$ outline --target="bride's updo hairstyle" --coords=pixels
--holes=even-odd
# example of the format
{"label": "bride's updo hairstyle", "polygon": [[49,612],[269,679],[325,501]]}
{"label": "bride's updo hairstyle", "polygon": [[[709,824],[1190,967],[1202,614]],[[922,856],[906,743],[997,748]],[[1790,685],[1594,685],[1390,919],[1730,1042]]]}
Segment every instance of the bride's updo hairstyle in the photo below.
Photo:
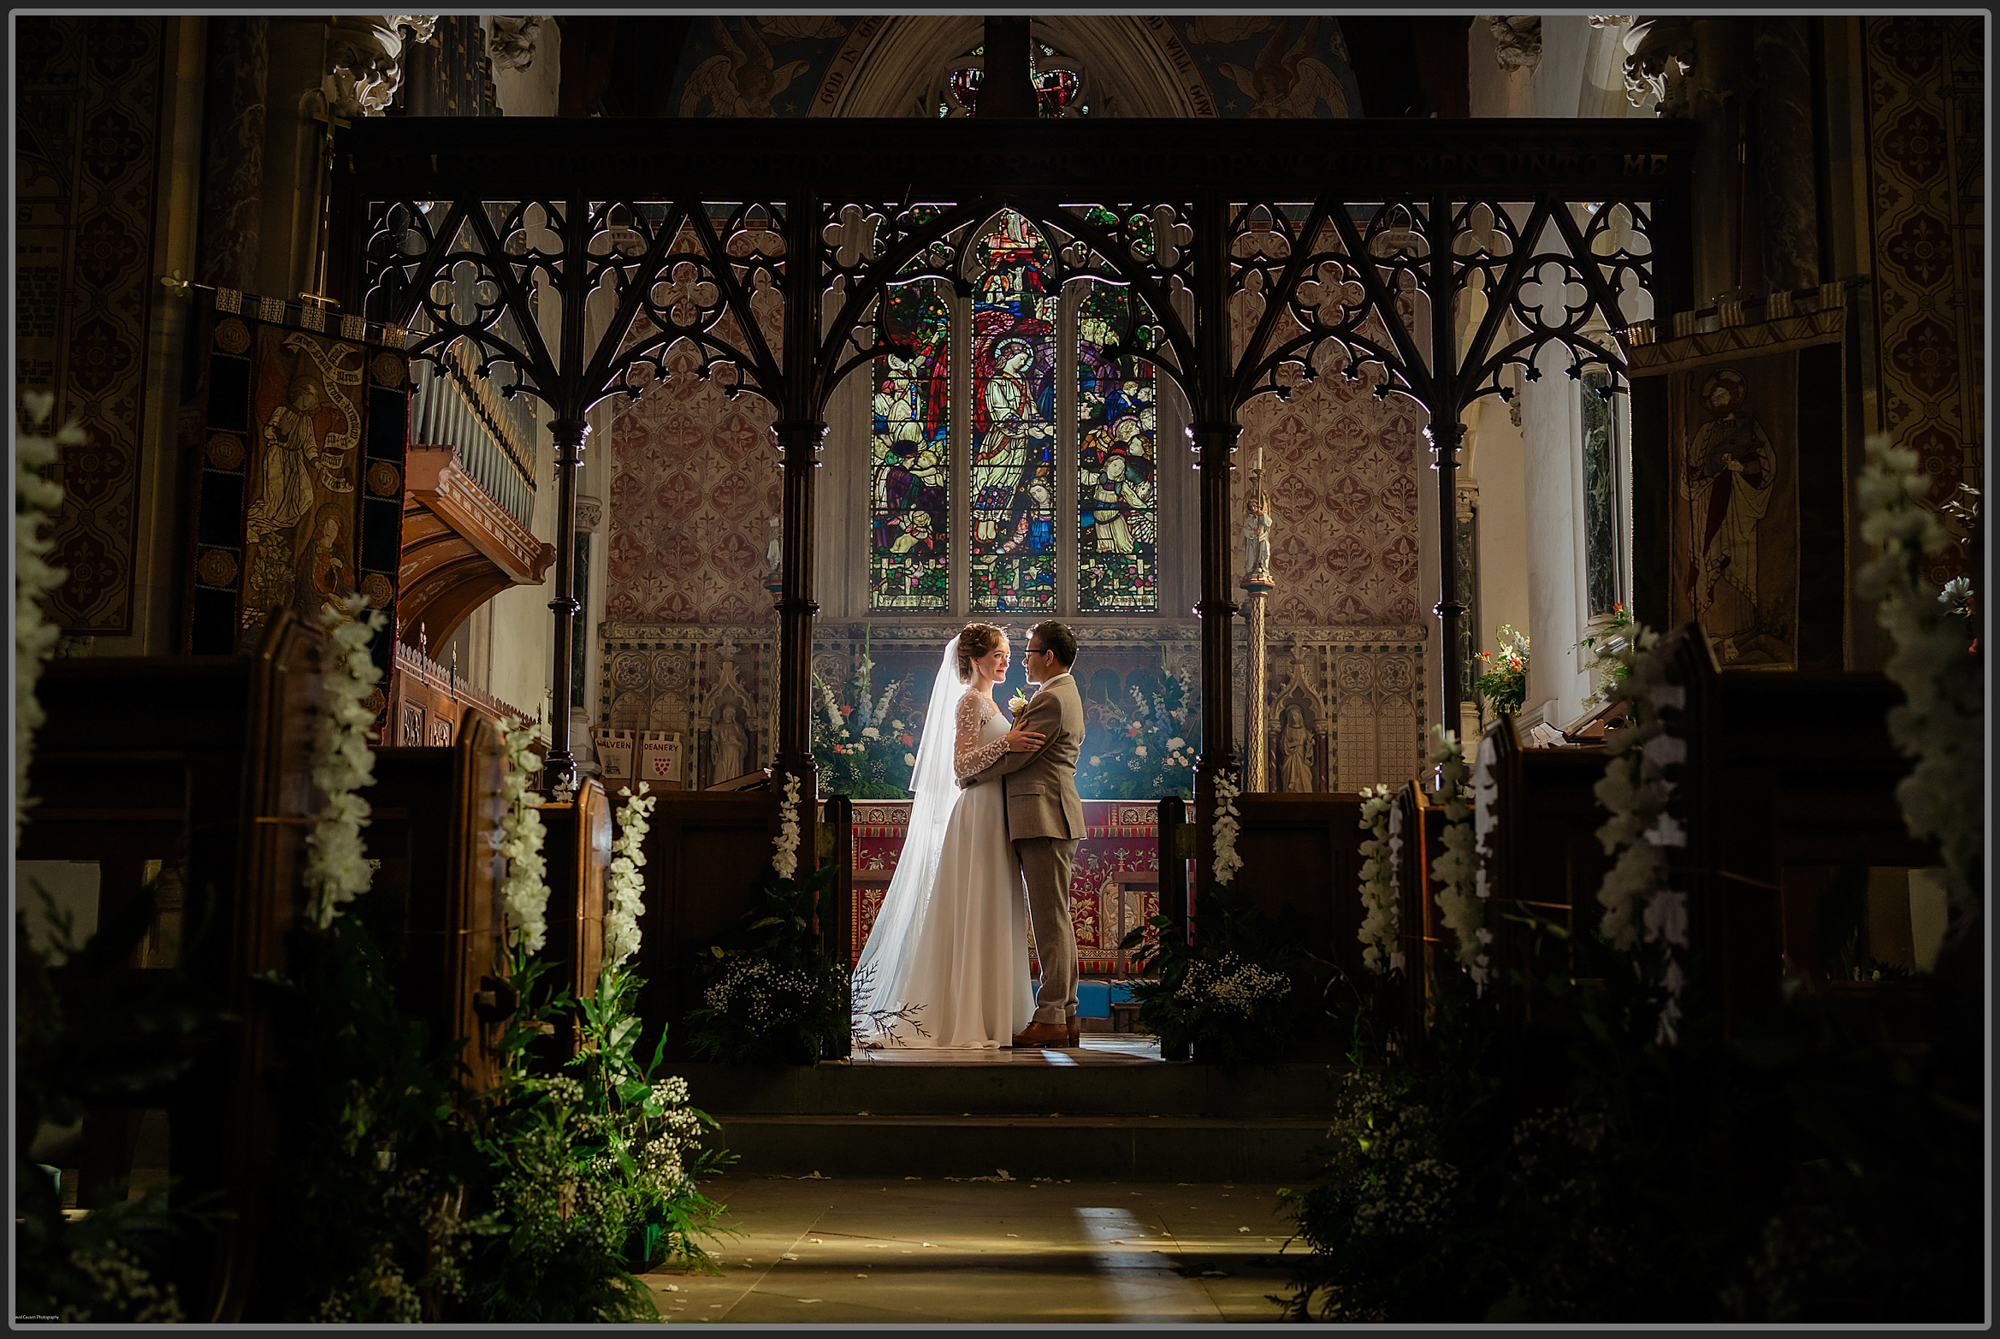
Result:
{"label": "bride's updo hairstyle", "polygon": [[969,684],[973,679],[972,662],[997,649],[1006,638],[1004,631],[995,625],[971,622],[960,631],[957,655],[957,674],[960,682]]}

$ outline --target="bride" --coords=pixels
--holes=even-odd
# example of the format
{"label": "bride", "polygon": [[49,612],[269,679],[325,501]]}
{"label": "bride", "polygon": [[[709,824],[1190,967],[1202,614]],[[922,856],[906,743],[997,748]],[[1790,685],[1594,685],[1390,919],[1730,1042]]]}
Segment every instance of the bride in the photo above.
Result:
{"label": "bride", "polygon": [[1009,668],[1009,641],[997,626],[968,624],[945,648],[910,783],[914,794],[905,846],[855,970],[854,1007],[861,1046],[1004,1047],[1032,1020],[1024,883],[1007,833],[1003,785],[958,785],[1008,752],[1030,752],[1042,746],[1042,734],[1012,729],[991,695]]}

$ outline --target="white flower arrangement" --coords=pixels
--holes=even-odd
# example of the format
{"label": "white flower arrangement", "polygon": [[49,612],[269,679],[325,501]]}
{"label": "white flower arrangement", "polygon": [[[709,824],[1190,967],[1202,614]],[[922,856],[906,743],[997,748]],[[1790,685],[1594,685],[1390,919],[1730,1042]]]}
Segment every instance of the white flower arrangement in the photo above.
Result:
{"label": "white flower arrangement", "polygon": [[1213,822],[1214,876],[1218,885],[1228,885],[1245,864],[1236,851],[1236,838],[1240,830],[1240,815],[1235,802],[1241,792],[1233,774],[1223,770],[1215,776],[1215,814]]}
{"label": "white flower arrangement", "polygon": [[545,881],[546,863],[542,853],[545,831],[529,782],[537,768],[526,727],[511,731],[503,727],[502,737],[508,758],[501,794],[506,808],[501,824],[498,849],[507,861],[507,874],[501,890],[504,921],[511,934],[510,945],[532,954],[540,951],[546,943],[546,912],[550,891]]}
{"label": "white flower arrangement", "polygon": [[1961,910],[1972,905],[1983,860],[1985,723],[1980,658],[1970,653],[1977,623],[1959,614],[1972,592],[1962,578],[1938,593],[1921,576],[1921,556],[1948,548],[1951,538],[1924,503],[1932,484],[1914,452],[1893,447],[1886,436],[1871,436],[1866,443],[1867,461],[1857,487],[1864,539],[1884,547],[1857,575],[1858,594],[1878,604],[1877,619],[1897,643],[1884,671],[1903,690],[1906,701],[1887,714],[1891,740],[1917,763],[1896,791],[1911,836],[1938,840],[1950,901]]}
{"label": "white flower arrangement", "polygon": [[1197,959],[1189,963],[1187,971],[1175,994],[1190,1004],[1198,1004],[1205,998],[1212,1000],[1222,1008],[1249,1017],[1258,1004],[1278,1001],[1291,992],[1292,985],[1288,975],[1269,971],[1230,952],[1216,960]]}
{"label": "white flower arrangement", "polygon": [[89,440],[82,430],[71,423],[52,436],[46,433],[55,398],[46,392],[23,394],[24,422],[16,432],[16,559],[15,820],[17,849],[31,800],[28,795],[28,776],[35,730],[46,720],[35,693],[43,665],[51,656],[61,632],[43,616],[42,602],[68,575],[44,560],[53,543],[42,530],[61,506],[62,488],[42,476],[41,469],[57,460],[58,446],[81,445]]}
{"label": "white flower arrangement", "polygon": [[357,793],[373,781],[373,754],[367,736],[376,714],[364,704],[383,676],[369,652],[369,643],[387,621],[382,611],[369,609],[366,597],[352,592],[327,605],[320,615],[332,645],[324,685],[327,701],[319,723],[311,778],[325,797],[325,806],[306,840],[308,855],[303,878],[308,893],[307,918],[318,929],[328,928],[346,903],[371,887],[373,866],[365,855],[360,830],[369,824],[370,804]]}
{"label": "white flower arrangement", "polygon": [[796,875],[801,831],[799,812],[800,779],[791,775],[786,781],[780,813],[780,832],[773,840],[775,850],[771,866],[781,880],[790,880]]}
{"label": "white flower arrangement", "polygon": [[1456,733],[1433,725],[1430,730],[1431,748],[1426,760],[1438,769],[1439,784],[1434,797],[1445,811],[1446,824],[1441,837],[1443,850],[1431,877],[1439,885],[1436,897],[1445,925],[1456,932],[1458,959],[1482,994],[1491,979],[1491,964],[1485,948],[1492,943],[1493,935],[1484,925],[1485,904],[1477,888],[1478,860],[1471,804],[1466,784],[1469,771]]}
{"label": "white flower arrangement", "polygon": [[1661,943],[1666,961],[1660,982],[1668,994],[1657,1024],[1656,1041],[1668,1045],[1677,1044],[1684,974],[1680,956],[1688,946],[1688,895],[1667,885],[1666,848],[1686,846],[1686,832],[1667,810],[1675,784],[1664,775],[1666,766],[1686,759],[1686,741],[1668,730],[1662,712],[1685,706],[1685,690],[1667,681],[1667,664],[1676,642],[1635,623],[1627,646],[1614,653],[1628,673],[1609,688],[1610,700],[1628,702],[1629,725],[1606,736],[1607,768],[1593,791],[1610,816],[1596,832],[1607,855],[1614,858],[1597,895],[1604,908],[1599,931],[1616,948],[1630,953],[1641,941]]}
{"label": "white flower arrangement", "polygon": [[643,914],[644,879],[638,871],[647,863],[643,846],[657,798],[642,780],[635,794],[628,786],[619,792],[627,801],[617,812],[618,835],[612,846],[613,855],[607,880],[607,907],[604,924],[603,972],[614,971],[637,952],[641,941],[638,917]]}
{"label": "white flower arrangement", "polygon": [[1364,946],[1363,965],[1378,974],[1403,968],[1404,958],[1399,939],[1399,910],[1390,847],[1390,812],[1394,805],[1395,792],[1386,784],[1361,789],[1361,830],[1370,835],[1358,846],[1363,862],[1360,873],[1360,893],[1363,917],[1358,937]]}

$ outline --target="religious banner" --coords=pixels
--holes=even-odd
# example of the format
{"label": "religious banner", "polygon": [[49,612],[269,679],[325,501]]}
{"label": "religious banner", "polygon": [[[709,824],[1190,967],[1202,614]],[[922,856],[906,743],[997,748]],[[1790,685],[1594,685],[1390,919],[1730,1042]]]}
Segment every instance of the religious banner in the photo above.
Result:
{"label": "religious banner", "polygon": [[650,783],[671,785],[678,788],[682,780],[683,737],[676,732],[639,732],[637,748],[639,759],[638,774],[641,779]]}
{"label": "religious banner", "polygon": [[1846,497],[1856,443],[1851,443],[1845,290],[1835,283],[1805,301],[1813,310],[1794,310],[1791,295],[1777,295],[1764,320],[1632,347],[1635,504],[1638,551],[1654,553],[1653,539],[1664,539],[1665,562],[1638,576],[1640,617],[1672,627],[1691,620],[1703,625],[1722,669],[1840,668],[1846,598]]}
{"label": "religious banner", "polygon": [[624,780],[633,778],[634,756],[634,731],[593,727],[592,734],[593,744],[603,771],[604,780]]}
{"label": "religious banner", "polygon": [[333,598],[356,589],[389,618],[372,651],[388,685],[398,589],[409,385],[406,355],[381,341],[381,329],[344,319],[340,338],[305,326],[325,323],[320,313],[222,290],[203,318],[200,376],[185,422],[200,423],[193,563],[183,645],[192,654],[231,654],[254,646],[274,612],[288,607],[312,622]]}
{"label": "religious banner", "polygon": [[142,446],[150,416],[146,350],[154,302],[163,298],[155,267],[162,93],[168,84],[165,21],[157,16],[21,16],[15,34],[15,390],[53,393],[55,425],[79,425],[88,440],[63,448],[55,476],[65,495],[50,532],[50,563],[69,574],[47,599],[52,619],[71,634],[123,636],[135,633],[135,560],[141,501]]}

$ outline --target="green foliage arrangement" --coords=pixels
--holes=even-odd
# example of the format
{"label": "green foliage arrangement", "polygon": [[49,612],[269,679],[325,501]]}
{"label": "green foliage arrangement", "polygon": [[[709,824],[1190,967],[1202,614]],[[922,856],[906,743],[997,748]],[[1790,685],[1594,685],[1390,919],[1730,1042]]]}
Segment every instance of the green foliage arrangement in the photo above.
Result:
{"label": "green foliage arrangement", "polygon": [[1525,700],[1529,654],[1529,641],[1526,635],[1516,631],[1508,625],[1502,625],[1496,633],[1499,652],[1480,652],[1477,658],[1488,663],[1488,669],[1473,681],[1489,711],[1495,716],[1519,712]]}
{"label": "green foliage arrangement", "polygon": [[1626,646],[1632,621],[1620,601],[1613,606],[1611,621],[1598,631],[1583,637],[1574,648],[1588,655],[1587,665],[1595,672],[1596,688],[1584,701],[1583,706],[1594,707],[1607,700],[1617,683],[1629,676],[1630,668],[1616,653]]}
{"label": "green foliage arrangement", "polygon": [[843,689],[852,700],[846,701],[815,674],[813,682],[821,705],[812,717],[812,746],[822,795],[842,794],[855,799],[905,799],[914,763],[915,725],[896,715],[896,705],[909,676],[894,680],[877,695],[872,694],[873,663],[865,639],[862,659]]}
{"label": "green foliage arrangement", "polygon": [[187,1072],[205,1048],[217,1041],[229,1018],[180,971],[148,973],[135,981],[120,971],[151,923],[155,905],[151,886],[80,946],[74,942],[72,921],[36,883],[51,928],[47,952],[32,946],[24,912],[16,914],[16,1315],[79,1324],[176,1322],[190,1319],[174,1278],[176,1254],[214,1230],[213,1206],[167,1201],[168,1186],[131,1201],[124,1198],[70,1222],[55,1178],[29,1155],[40,1126],[70,1127],[95,1105],[113,1105],[160,1091]]}
{"label": "green foliage arrangement", "polygon": [[1127,934],[1120,948],[1133,954],[1134,970],[1149,979],[1134,982],[1132,993],[1139,1002],[1138,1026],[1160,1037],[1164,1049],[1190,1043],[1196,1060],[1232,1066],[1281,1063],[1303,1030],[1326,1015],[1325,994],[1335,969],[1309,952],[1302,918],[1295,911],[1275,919],[1255,906],[1249,894],[1223,887],[1197,898],[1190,944],[1176,937],[1169,917],[1157,916]]}
{"label": "green foliage arrangement", "polygon": [[1193,795],[1192,765],[1200,750],[1200,720],[1190,711],[1186,681],[1163,661],[1160,690],[1149,695],[1136,686],[1130,690],[1131,708],[1115,703],[1092,703],[1092,711],[1102,713],[1106,725],[1091,729],[1086,735],[1077,772],[1078,793],[1094,799],[1157,799],[1172,795],[1188,800]]}
{"label": "green foliage arrangement", "polygon": [[700,1267],[719,1206],[702,1194],[698,1182],[724,1165],[727,1155],[699,1150],[698,1137],[715,1123],[690,1105],[684,1081],[652,1078],[659,1053],[643,1064],[632,1053],[641,1025],[629,1009],[640,982],[628,973],[607,972],[581,1008],[586,1045],[571,1074],[553,1072],[535,1056],[553,1021],[580,1005],[552,983],[552,965],[517,951],[507,982],[519,999],[497,1042],[499,1080],[484,1093],[465,1089],[457,1043],[441,1046],[398,1010],[382,956],[365,922],[374,908],[365,897],[323,932],[298,931],[291,949],[292,975],[267,982],[281,999],[289,1064],[281,1076],[287,1147],[297,1149],[296,1172],[280,1190],[279,1220],[292,1224],[299,1265],[276,1304],[286,1320],[322,1323],[452,1322],[562,1324],[658,1319],[649,1292],[633,1274],[677,1256]]}
{"label": "green foliage arrangement", "polygon": [[692,1053],[700,1058],[735,1063],[813,1063],[842,1046],[853,1027],[850,972],[846,964],[821,954],[814,926],[818,908],[830,894],[836,869],[826,864],[802,882],[770,874],[738,927],[716,942],[697,950],[694,966],[702,981],[704,1006],[690,1011]]}
{"label": "green foliage arrangement", "polygon": [[[1678,1046],[1661,1046],[1655,1024],[1663,994],[1594,936],[1573,938],[1550,922],[1531,922],[1537,941],[1536,1029],[1517,1052],[1504,1043],[1498,991],[1479,998],[1466,974],[1450,969],[1433,980],[1434,1027],[1404,1040],[1383,1065],[1354,1069],[1314,1185],[1286,1195],[1303,1243],[1286,1309],[1290,1319],[1366,1323],[1898,1323],[1976,1319],[1981,1314],[1985,1259],[1982,1194],[1972,1170],[1983,1159],[1977,1036],[1946,1023],[1922,1058],[1883,1044],[1884,1014],[1801,997],[1725,1042],[1718,1018],[1697,1011],[1683,1022]],[[1551,1057],[1532,1071],[1519,1062],[1523,1053]]]}

